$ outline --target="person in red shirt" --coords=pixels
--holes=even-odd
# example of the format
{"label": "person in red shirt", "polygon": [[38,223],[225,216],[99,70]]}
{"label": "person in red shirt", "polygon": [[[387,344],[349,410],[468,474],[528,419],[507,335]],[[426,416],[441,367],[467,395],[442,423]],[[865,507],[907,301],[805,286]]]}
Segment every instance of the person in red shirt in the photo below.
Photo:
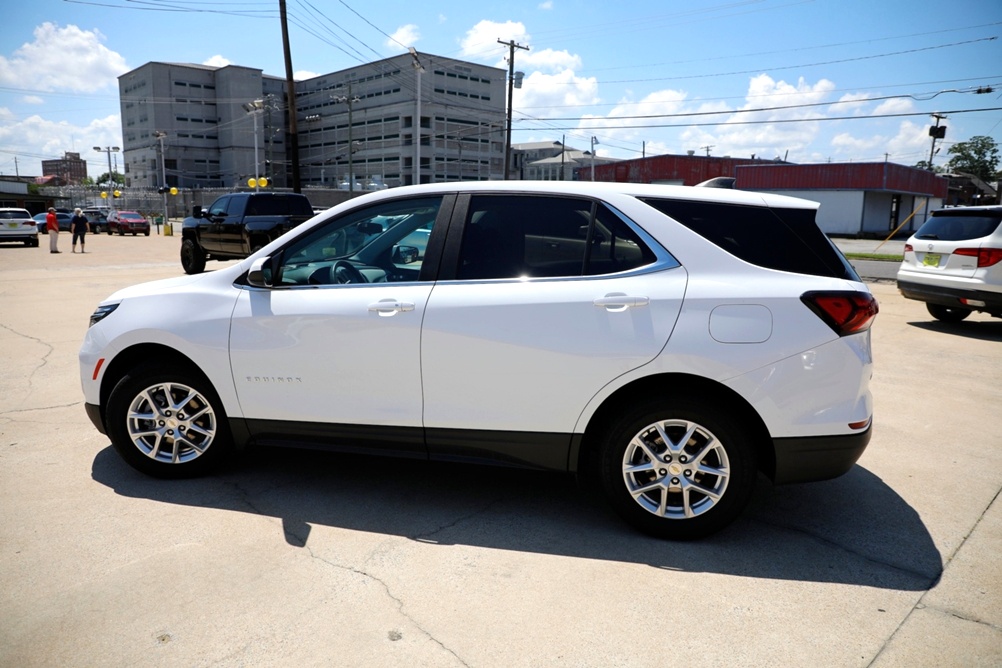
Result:
{"label": "person in red shirt", "polygon": [[50,253],[60,253],[57,247],[59,230],[58,221],[55,208],[49,207],[46,219],[46,227],[48,232],[50,243]]}

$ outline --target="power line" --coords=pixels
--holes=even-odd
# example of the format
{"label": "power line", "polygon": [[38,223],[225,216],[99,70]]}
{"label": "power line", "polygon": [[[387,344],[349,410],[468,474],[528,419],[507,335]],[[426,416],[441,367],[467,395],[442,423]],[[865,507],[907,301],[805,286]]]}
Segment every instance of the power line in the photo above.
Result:
{"label": "power line", "polygon": [[[927,116],[929,112],[910,112],[908,113],[900,113],[858,116],[821,117],[817,118],[760,120],[754,121],[734,121],[695,123],[650,124],[624,125],[602,125],[562,127],[556,126],[549,129],[564,130],[597,130],[630,129],[715,126],[748,125],[758,125],[819,122],[849,120],[872,120],[876,119]],[[1002,111],[1002,106],[993,108],[967,109],[942,111],[943,114],[955,114]],[[533,128],[519,129],[519,131],[529,131]]]}

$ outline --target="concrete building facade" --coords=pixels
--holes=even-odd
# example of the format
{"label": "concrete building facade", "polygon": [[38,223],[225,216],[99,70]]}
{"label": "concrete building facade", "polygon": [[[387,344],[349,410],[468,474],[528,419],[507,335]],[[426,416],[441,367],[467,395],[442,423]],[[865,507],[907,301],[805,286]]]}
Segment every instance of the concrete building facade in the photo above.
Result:
{"label": "concrete building facade", "polygon": [[[358,187],[381,187],[440,181],[503,178],[505,104],[505,70],[447,58],[414,53],[365,64],[295,83],[301,186],[348,186],[350,170]],[[223,67],[151,62],[119,77],[123,130],[124,171],[127,187],[155,187],[164,184],[181,188],[233,187],[243,185],[252,176],[266,176],[275,187],[291,187],[288,127],[289,108],[284,79],[264,74],[258,69],[231,65]],[[165,149],[161,168],[160,144]]]}
{"label": "concrete building facade", "polygon": [[[584,151],[567,146],[557,141],[545,142],[514,143],[512,147],[513,178],[521,180],[575,180],[578,168],[612,164],[620,159],[596,156],[589,151]],[[590,175],[589,171],[585,173],[585,179]]]}

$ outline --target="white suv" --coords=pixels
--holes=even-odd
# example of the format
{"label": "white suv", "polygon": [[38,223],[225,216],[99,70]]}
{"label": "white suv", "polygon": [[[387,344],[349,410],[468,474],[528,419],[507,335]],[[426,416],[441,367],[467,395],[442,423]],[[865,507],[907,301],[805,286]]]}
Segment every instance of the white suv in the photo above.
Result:
{"label": "white suv", "polygon": [[37,224],[29,212],[22,208],[0,208],[0,242],[20,242],[29,247],[35,247],[39,246]]}
{"label": "white suv", "polygon": [[930,315],[943,322],[960,322],[976,311],[984,311],[995,317],[1002,317],[1002,206],[953,207],[937,211],[907,241],[903,260],[897,275],[898,288],[906,298],[925,302]]}
{"label": "white suv", "polygon": [[[353,199],[292,230],[237,265],[214,272],[139,285],[120,291],[98,305],[78,358],[88,415],[130,465],[156,477],[201,475],[219,464],[231,448],[249,445],[302,446],[437,460],[483,462],[581,473],[600,483],[615,510],[643,531],[675,539],[707,535],[733,520],[746,504],[759,470],[778,483],[831,479],[852,467],[870,439],[872,419],[870,329],[878,305],[856,273],[814,223],[817,204],[792,198],[718,189],[604,183],[486,182],[395,188]],[[408,243],[418,229],[427,231],[425,249]]]}

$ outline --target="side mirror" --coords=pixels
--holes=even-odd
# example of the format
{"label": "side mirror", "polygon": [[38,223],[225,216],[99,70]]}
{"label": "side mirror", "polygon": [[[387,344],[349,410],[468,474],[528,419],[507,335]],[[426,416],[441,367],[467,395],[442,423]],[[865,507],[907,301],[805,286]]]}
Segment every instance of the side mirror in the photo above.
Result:
{"label": "side mirror", "polygon": [[197,219],[202,217],[202,209],[201,205],[194,205],[192,211],[192,217]]}
{"label": "side mirror", "polygon": [[270,256],[254,260],[247,276],[247,281],[249,285],[259,288],[269,288],[274,284],[272,279],[274,274]]}
{"label": "side mirror", "polygon": [[417,261],[419,257],[419,250],[417,247],[409,246],[396,246],[393,251],[392,258],[392,262],[395,264],[409,264]]}

